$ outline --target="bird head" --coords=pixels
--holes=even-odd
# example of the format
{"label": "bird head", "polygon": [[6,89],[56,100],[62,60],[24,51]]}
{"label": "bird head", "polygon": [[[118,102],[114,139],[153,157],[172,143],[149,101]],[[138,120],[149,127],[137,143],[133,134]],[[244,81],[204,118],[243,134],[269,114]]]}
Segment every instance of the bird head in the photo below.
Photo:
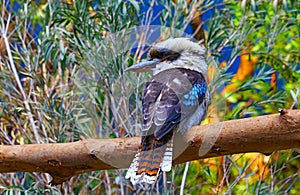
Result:
{"label": "bird head", "polygon": [[154,75],[160,72],[168,69],[177,68],[184,68],[200,72],[205,76],[207,72],[207,65],[205,55],[205,48],[193,42],[186,38],[171,38],[165,41],[160,42],[152,46],[148,54],[148,59],[134,65],[126,69],[125,71],[142,72],[148,72],[153,71]]}

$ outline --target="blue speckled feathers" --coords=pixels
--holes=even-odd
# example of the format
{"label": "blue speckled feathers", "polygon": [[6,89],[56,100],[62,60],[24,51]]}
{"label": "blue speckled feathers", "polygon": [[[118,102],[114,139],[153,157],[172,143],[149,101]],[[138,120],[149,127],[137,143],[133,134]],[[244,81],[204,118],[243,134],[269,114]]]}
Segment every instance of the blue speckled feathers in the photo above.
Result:
{"label": "blue speckled feathers", "polygon": [[146,83],[142,99],[143,107],[143,135],[149,135],[153,134],[158,140],[171,131],[182,121],[189,116],[194,113],[199,106],[204,100],[206,92],[206,83],[202,74],[192,70],[180,68],[177,68],[166,71],[164,71],[156,75]]}

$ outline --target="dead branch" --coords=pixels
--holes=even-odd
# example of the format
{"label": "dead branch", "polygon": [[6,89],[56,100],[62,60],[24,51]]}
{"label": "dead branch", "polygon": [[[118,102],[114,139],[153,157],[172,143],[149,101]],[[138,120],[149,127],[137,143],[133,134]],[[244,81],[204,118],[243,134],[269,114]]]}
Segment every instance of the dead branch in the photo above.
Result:
{"label": "dead branch", "polygon": [[[276,114],[222,122],[205,125],[195,126],[188,131],[184,137],[180,135],[176,137],[173,164],[177,164],[198,159],[218,156],[222,155],[252,152],[258,152],[268,154],[274,151],[300,147],[300,110],[281,110],[280,114]],[[48,172],[53,178],[52,184],[59,184],[68,179],[74,175],[89,171],[122,168],[127,168],[139,146],[140,141],[140,137],[133,137],[131,138],[105,139],[87,139],[72,143],[42,144],[20,145],[10,146],[4,145],[0,146],[0,172]]]}

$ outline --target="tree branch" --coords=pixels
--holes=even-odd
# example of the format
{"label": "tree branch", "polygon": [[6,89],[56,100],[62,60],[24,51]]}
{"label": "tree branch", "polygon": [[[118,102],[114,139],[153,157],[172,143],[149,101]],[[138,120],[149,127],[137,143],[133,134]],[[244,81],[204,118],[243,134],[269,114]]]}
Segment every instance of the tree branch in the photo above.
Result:
{"label": "tree branch", "polygon": [[[257,152],[269,154],[275,151],[293,148],[300,147],[300,110],[281,110],[280,114],[276,114],[222,122],[205,125],[196,126],[192,128],[183,136],[179,135],[175,139],[174,157],[173,164],[178,164],[193,160],[223,155],[250,152]],[[68,179],[74,175],[89,171],[119,168],[127,168],[137,150],[140,143],[140,137],[132,137],[130,138],[104,139],[87,139],[72,143],[42,144],[37,144],[8,146],[4,145],[0,146],[0,172],[48,172],[53,178],[52,184],[59,184]]]}

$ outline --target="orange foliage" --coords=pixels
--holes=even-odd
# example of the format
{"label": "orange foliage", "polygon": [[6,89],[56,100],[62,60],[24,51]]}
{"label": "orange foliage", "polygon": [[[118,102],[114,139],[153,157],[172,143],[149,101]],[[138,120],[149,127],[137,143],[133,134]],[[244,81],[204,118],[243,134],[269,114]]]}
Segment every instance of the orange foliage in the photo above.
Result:
{"label": "orange foliage", "polygon": [[194,14],[193,13],[193,18],[191,22],[192,30],[193,28],[194,38],[198,40],[202,40],[203,38],[203,32],[202,23],[201,16],[201,12],[200,10],[196,10]]}
{"label": "orange foliage", "polygon": [[226,92],[232,92],[238,87],[238,83],[241,81],[244,81],[249,75],[250,77],[253,72],[255,63],[257,63],[258,59],[252,57],[248,50],[244,50],[242,53],[240,63],[240,65],[236,74],[231,80],[232,84],[227,85],[224,90],[223,93]]}
{"label": "orange foliage", "polygon": [[277,84],[277,79],[276,74],[274,71],[271,75],[271,79],[270,83],[271,87],[274,87],[275,88]]}
{"label": "orange foliage", "polygon": [[245,174],[254,173],[255,173],[253,177],[251,177],[252,182],[254,182],[254,183],[260,180],[264,180],[266,178],[270,171],[269,172],[268,162],[270,158],[271,157],[258,153],[247,153],[249,154],[245,154],[244,157],[246,159],[252,160],[250,165]]}

